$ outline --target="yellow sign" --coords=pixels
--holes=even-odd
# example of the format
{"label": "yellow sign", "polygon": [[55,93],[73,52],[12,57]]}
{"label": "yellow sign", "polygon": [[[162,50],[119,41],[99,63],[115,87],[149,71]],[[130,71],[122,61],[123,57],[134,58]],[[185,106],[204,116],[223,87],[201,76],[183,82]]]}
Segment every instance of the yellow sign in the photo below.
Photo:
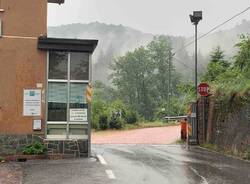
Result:
{"label": "yellow sign", "polygon": [[88,84],[86,91],[86,99],[88,103],[91,103],[92,99],[93,89],[91,85],[92,84]]}
{"label": "yellow sign", "polygon": [[188,124],[188,134],[191,135],[192,135],[192,128],[190,124]]}

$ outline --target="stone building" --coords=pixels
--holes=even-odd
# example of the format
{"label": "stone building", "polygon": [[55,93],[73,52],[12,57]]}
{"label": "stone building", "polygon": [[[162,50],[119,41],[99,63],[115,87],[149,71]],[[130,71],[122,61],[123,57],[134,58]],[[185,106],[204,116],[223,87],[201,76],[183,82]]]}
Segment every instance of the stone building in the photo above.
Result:
{"label": "stone building", "polygon": [[91,151],[87,148],[90,146],[90,129],[88,105],[86,101],[85,92],[87,86],[91,81],[91,56],[97,44],[97,40],[64,39],[60,38],[47,38],[47,7],[48,3],[57,3],[63,6],[64,0],[0,0],[0,71],[0,152],[4,152],[7,150],[19,150],[23,144],[26,144],[38,137],[49,145],[49,149],[52,142],[50,153],[62,153],[71,151],[68,145],[74,148],[74,154],[85,155]]}

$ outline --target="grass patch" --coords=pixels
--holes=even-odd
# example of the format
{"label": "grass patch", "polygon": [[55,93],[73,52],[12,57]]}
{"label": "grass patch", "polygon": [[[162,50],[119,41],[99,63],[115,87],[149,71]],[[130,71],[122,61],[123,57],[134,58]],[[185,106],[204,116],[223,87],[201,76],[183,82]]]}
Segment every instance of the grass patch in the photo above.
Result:
{"label": "grass patch", "polygon": [[211,150],[218,151],[219,151],[218,146],[214,144],[209,143],[203,144],[200,146]]}
{"label": "grass patch", "polygon": [[186,144],[186,141],[180,139],[176,141],[175,144],[181,144],[179,145]]}
{"label": "grass patch", "polygon": [[228,149],[224,148],[219,148],[217,145],[209,143],[204,144],[200,145],[200,146],[208,149],[211,150],[227,155],[229,155],[241,158],[241,159],[250,160],[250,149],[246,150],[242,152],[240,152],[237,150]]}

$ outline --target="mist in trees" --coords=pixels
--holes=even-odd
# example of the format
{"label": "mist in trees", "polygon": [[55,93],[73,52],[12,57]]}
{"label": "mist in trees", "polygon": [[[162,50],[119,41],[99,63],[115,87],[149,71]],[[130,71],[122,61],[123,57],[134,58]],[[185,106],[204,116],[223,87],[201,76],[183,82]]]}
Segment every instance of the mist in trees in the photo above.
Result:
{"label": "mist in trees", "polygon": [[243,98],[247,99],[246,96],[248,96],[250,88],[250,48],[250,36],[241,35],[239,43],[235,45],[238,49],[238,51],[235,55],[230,62],[225,59],[224,51],[219,47],[218,47],[212,51],[210,57],[210,61],[207,67],[207,70],[203,77],[203,81],[205,81],[209,83],[212,89],[212,93],[218,97],[227,99],[232,99],[232,96],[238,96],[239,98]]}
{"label": "mist in trees", "polygon": [[180,104],[184,102],[178,98],[183,95],[180,90],[177,89],[181,82],[181,75],[176,70],[173,64],[173,56],[171,42],[167,36],[157,36],[145,47],[136,48],[133,52],[128,52],[123,56],[116,58],[111,66],[112,71],[111,78],[113,84],[117,90],[117,94],[122,101],[146,120],[153,120],[168,115],[176,115],[177,113],[183,113],[183,108],[180,112]]}

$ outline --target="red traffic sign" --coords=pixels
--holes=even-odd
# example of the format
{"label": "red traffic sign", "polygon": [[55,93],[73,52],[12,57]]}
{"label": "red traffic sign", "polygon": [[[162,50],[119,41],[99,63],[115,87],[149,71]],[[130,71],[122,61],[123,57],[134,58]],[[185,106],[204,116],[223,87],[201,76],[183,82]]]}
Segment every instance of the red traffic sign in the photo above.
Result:
{"label": "red traffic sign", "polygon": [[200,83],[198,87],[198,91],[201,96],[208,96],[209,94],[209,85],[206,83]]}

